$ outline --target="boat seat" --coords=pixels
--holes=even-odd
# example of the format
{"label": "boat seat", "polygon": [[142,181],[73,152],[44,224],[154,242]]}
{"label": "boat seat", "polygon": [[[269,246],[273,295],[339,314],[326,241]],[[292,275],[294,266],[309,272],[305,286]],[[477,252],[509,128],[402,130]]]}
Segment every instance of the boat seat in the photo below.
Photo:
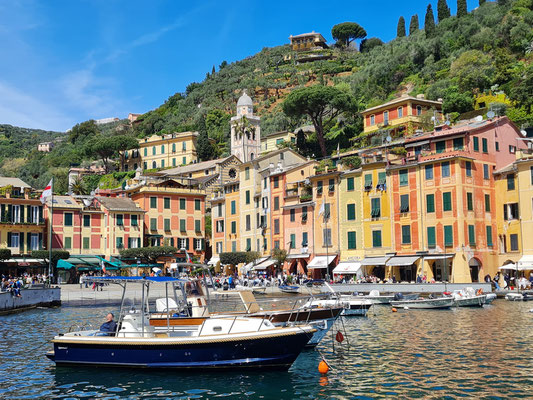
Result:
{"label": "boat seat", "polygon": [[[167,312],[167,298],[160,298],[156,300],[156,311],[159,312]],[[178,306],[173,298],[168,298],[168,309],[171,310],[175,310],[179,307]]]}
{"label": "boat seat", "polygon": [[247,313],[256,313],[260,311],[262,311],[261,310],[255,298],[255,297],[251,291],[239,291],[240,298],[244,305]]}

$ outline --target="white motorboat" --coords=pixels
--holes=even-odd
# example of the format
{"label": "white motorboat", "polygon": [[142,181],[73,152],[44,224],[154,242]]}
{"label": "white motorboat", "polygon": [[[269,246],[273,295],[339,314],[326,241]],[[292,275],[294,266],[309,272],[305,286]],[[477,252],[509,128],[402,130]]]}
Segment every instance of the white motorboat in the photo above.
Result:
{"label": "white motorboat", "polygon": [[365,316],[370,308],[373,304],[371,300],[358,298],[358,296],[341,295],[325,298],[314,298],[308,301],[303,307],[335,307],[340,305],[343,307],[342,316]]}
{"label": "white motorboat", "polygon": [[420,298],[416,300],[391,301],[391,305],[394,307],[397,307],[413,309],[446,309],[451,307],[455,305],[453,297],[442,297],[438,298]]}
{"label": "white motorboat", "polygon": [[[193,369],[204,371],[208,369],[247,368],[265,368],[288,369],[308,342],[315,329],[308,325],[303,325],[292,327],[277,327],[266,318],[253,318],[243,315],[230,315],[180,319],[180,315],[183,310],[189,317],[192,306],[188,301],[185,294],[189,282],[169,277],[96,277],[91,280],[98,283],[115,283],[123,287],[122,304],[116,332],[101,332],[97,330],[82,330],[61,334],[53,338],[54,349],[46,355],[58,365],[81,365],[97,367],[125,367]],[[166,318],[152,319],[148,296],[150,284],[163,283],[168,294],[170,284],[173,296],[178,300],[171,305],[168,297],[158,302],[157,307],[165,310]],[[127,283],[142,284],[142,298],[140,309],[126,311],[124,304]],[[177,299],[177,291],[183,292],[183,299]],[[176,326],[171,321],[186,321]],[[178,310],[170,310],[175,305]]]}
{"label": "white motorboat", "polygon": [[529,292],[526,292],[522,293],[507,293],[505,297],[506,300],[511,301],[533,301],[533,293]]}
{"label": "white motorboat", "polygon": [[394,300],[395,296],[393,295],[383,295],[377,290],[371,290],[369,294],[367,295],[359,295],[359,297],[370,300],[374,304],[388,304],[392,301]]}
{"label": "white motorboat", "polygon": [[239,285],[235,285],[235,289],[231,289],[234,291],[248,291],[252,292],[256,294],[265,294],[266,292],[266,286],[249,286]]}
{"label": "white motorboat", "polygon": [[452,294],[455,304],[455,306],[460,307],[482,307],[486,302],[487,295],[481,294],[476,293],[472,287],[468,287],[462,290],[455,290]]}
{"label": "white motorboat", "polygon": [[491,304],[497,297],[496,293],[487,293],[486,296],[486,300],[485,304]]}

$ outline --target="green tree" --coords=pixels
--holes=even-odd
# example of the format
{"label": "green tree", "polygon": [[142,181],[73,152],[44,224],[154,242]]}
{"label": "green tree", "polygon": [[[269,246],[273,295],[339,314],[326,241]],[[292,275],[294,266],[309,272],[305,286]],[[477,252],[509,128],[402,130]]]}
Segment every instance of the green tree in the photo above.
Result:
{"label": "green tree", "polygon": [[397,37],[405,37],[406,35],[406,33],[405,20],[403,16],[400,16],[397,26]]}
{"label": "green tree", "polygon": [[428,4],[425,16],[425,23],[424,28],[427,37],[431,37],[433,34],[435,30],[435,21],[433,12],[431,4]]}
{"label": "green tree", "polygon": [[109,171],[109,160],[115,153],[114,143],[113,138],[107,137],[108,138],[99,136],[89,142],[86,147],[86,152],[88,156],[101,158],[104,168],[106,175]]}
{"label": "green tree", "polygon": [[446,91],[443,100],[443,111],[446,113],[451,113],[455,112],[460,113],[464,113],[472,110],[474,100],[472,96],[471,92],[461,92],[457,86],[450,86]]}
{"label": "green tree", "polygon": [[462,17],[467,15],[467,4],[466,0],[457,0],[457,17]]}
{"label": "green tree", "polygon": [[518,105],[523,107],[531,113],[529,114],[533,113],[533,97],[531,93],[531,88],[533,88],[533,63],[530,63],[528,66],[517,78],[510,93],[510,98],[518,103]]}
{"label": "green tree", "polygon": [[313,124],[323,158],[327,156],[326,144],[324,134],[324,129],[343,112],[353,112],[357,111],[357,105],[354,98],[349,94],[335,87],[316,85],[295,90],[287,96],[282,105],[283,110],[286,115],[290,117],[299,117],[306,116],[310,118]]}
{"label": "green tree", "polygon": [[2,248],[0,250],[0,261],[2,261],[7,260],[11,258],[11,251],[10,249]]}
{"label": "green tree", "polygon": [[367,34],[364,28],[362,28],[359,24],[352,22],[346,22],[335,25],[331,32],[333,38],[344,47],[348,47],[351,42],[355,40],[364,38]]}
{"label": "green tree", "polygon": [[139,141],[135,138],[131,136],[122,135],[118,136],[113,136],[109,138],[109,140],[114,151],[118,153],[120,158],[120,162],[121,170],[124,170],[125,158],[126,151],[139,148]]}
{"label": "green tree", "polygon": [[418,15],[416,14],[411,17],[409,28],[409,35],[411,35],[419,31],[419,22]]}
{"label": "green tree", "polygon": [[478,89],[482,90],[490,88],[495,72],[491,57],[487,54],[478,50],[470,50],[462,53],[456,60],[452,62],[450,69],[450,76],[456,79],[458,86],[461,91],[470,91],[474,89]]}
{"label": "green tree", "polygon": [[369,52],[372,48],[378,47],[384,44],[384,43],[381,39],[374,37],[373,38],[365,39],[361,42],[360,48],[360,52],[363,53]]}
{"label": "green tree", "polygon": [[207,133],[200,131],[197,142],[197,154],[200,161],[205,161],[213,159],[217,157],[218,153],[217,149],[208,137]]}
{"label": "green tree", "polygon": [[137,258],[146,260],[150,263],[156,263],[159,257],[163,257],[174,256],[178,251],[177,247],[169,246],[158,246],[156,247],[150,247],[134,248],[124,249],[120,250],[120,255],[125,258]]}
{"label": "green tree", "polygon": [[479,0],[479,6],[483,5],[486,1],[487,0]]}
{"label": "green tree", "polygon": [[68,139],[72,144],[76,144],[79,141],[83,142],[85,140],[99,134],[99,131],[95,121],[93,120],[89,120],[75,125],[71,130]]}
{"label": "green tree", "polygon": [[447,18],[451,16],[450,8],[448,6],[446,0],[438,0],[437,7],[437,13],[438,21],[440,22]]}
{"label": "green tree", "polygon": [[73,194],[78,195],[86,195],[87,193],[87,189],[81,175],[77,175],[79,176],[76,176],[72,183],[70,185],[70,190]]}

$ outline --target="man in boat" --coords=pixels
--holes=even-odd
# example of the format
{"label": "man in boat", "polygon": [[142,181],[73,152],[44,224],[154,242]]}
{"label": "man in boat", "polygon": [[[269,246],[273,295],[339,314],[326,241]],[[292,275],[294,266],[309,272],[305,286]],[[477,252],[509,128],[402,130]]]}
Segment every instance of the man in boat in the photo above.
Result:
{"label": "man in boat", "polygon": [[99,330],[99,334],[103,336],[113,336],[116,331],[117,327],[117,325],[115,321],[114,320],[114,316],[112,313],[108,313],[106,317],[106,322],[101,325]]}

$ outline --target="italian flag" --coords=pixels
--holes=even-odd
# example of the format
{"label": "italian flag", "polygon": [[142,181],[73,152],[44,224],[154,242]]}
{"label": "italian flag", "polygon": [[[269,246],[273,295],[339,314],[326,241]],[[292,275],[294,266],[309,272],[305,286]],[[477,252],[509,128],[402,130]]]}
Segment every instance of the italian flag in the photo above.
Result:
{"label": "italian flag", "polygon": [[41,203],[43,204],[45,203],[47,198],[52,196],[52,191],[53,177],[47,186],[46,186],[41,195],[40,198]]}

